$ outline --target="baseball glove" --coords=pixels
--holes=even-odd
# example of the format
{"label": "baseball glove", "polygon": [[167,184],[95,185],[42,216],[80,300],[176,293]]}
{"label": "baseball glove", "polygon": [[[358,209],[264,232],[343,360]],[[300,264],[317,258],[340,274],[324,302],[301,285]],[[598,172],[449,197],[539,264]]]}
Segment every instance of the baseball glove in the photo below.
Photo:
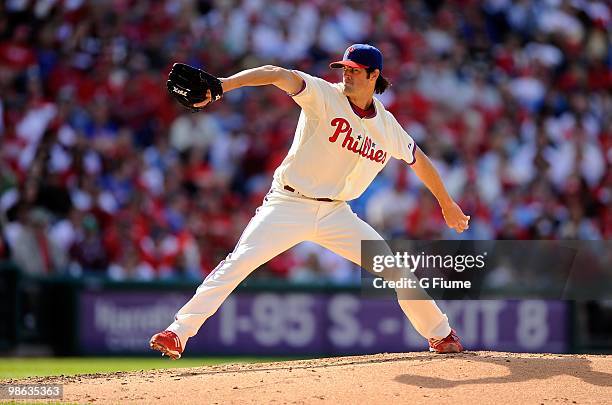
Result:
{"label": "baseball glove", "polygon": [[208,90],[210,90],[211,96],[211,103],[218,100],[222,97],[223,93],[222,85],[220,80],[214,76],[200,69],[181,63],[175,63],[168,77],[167,84],[167,88],[170,94],[180,103],[187,108],[194,112],[200,111],[205,107],[194,107],[194,104],[202,102],[206,100]]}

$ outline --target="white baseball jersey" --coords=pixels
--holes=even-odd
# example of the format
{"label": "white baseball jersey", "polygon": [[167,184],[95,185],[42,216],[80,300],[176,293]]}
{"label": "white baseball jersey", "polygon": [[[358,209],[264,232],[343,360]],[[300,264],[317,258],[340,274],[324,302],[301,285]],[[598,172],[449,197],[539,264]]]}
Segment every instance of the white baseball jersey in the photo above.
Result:
{"label": "white baseball jersey", "polygon": [[293,96],[296,103],[302,108],[292,144],[287,156],[275,172],[274,179],[283,186],[287,185],[306,196],[316,198],[327,198],[346,201],[358,198],[392,157],[405,160],[409,164],[414,163],[416,143],[403,129],[392,114],[386,110],[380,101],[374,98],[375,115],[370,118],[360,118],[353,110],[347,98],[343,93],[343,83],[332,84],[324,80],[299,71],[293,71],[303,78],[305,85],[302,91]]}
{"label": "white baseball jersey", "polygon": [[[242,234],[234,250],[207,276],[194,295],[176,314],[174,322],[167,328],[178,336],[183,348],[188,339],[196,334],[204,322],[216,311],[231,292],[253,271],[272,258],[303,241],[312,241],[357,264],[361,264],[361,240],[382,240],[381,236],[369,225],[355,215],[346,201],[358,198],[391,157],[400,158],[410,164],[414,162],[415,143],[379,101],[374,99],[375,114],[370,118],[360,118],[353,110],[342,90],[343,84],[332,84],[301,72],[297,72],[305,81],[304,89],[292,97],[302,108],[293,143],[287,156],[276,171],[274,177],[275,187],[269,192]],[[442,339],[451,332],[447,318],[433,300],[423,299],[414,300],[398,296],[400,306],[417,331],[425,338]],[[316,201],[311,198],[330,198],[338,201]],[[303,195],[286,190],[283,186],[291,187]]]}

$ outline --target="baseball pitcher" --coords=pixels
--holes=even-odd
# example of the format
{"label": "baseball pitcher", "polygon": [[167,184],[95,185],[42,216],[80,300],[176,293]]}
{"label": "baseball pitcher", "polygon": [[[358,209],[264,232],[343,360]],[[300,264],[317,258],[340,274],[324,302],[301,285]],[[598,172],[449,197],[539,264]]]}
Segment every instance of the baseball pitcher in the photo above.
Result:
{"label": "baseball pitcher", "polygon": [[[209,104],[222,98],[224,93],[246,86],[274,85],[288,94],[302,108],[293,141],[286,157],[274,174],[271,190],[243,232],[233,251],[207,276],[194,295],[177,313],[172,324],[151,338],[150,347],[173,359],[179,359],[188,341],[209,317],[213,315],[228,296],[253,270],[302,241],[312,241],[361,266],[361,240],[383,240],[377,232],[353,213],[347,202],[360,196],[391,158],[404,160],[438,200],[447,225],[460,233],[467,229],[470,217],[465,215],[448,193],[438,173],[428,158],[399,124],[395,118],[373,95],[384,92],[390,83],[382,76],[383,56],[377,48],[364,44],[354,44],[347,49],[341,61],[331,63],[330,68],[343,68],[342,82],[333,84],[299,71],[273,66],[264,66],[243,71],[227,78],[217,78],[204,71],[182,64],[174,64],[167,83],[169,93],[186,107],[197,112]],[[461,352],[463,348],[448,320],[432,299],[416,300],[403,299],[398,295],[399,305],[419,333],[428,340],[430,350],[439,353]]]}

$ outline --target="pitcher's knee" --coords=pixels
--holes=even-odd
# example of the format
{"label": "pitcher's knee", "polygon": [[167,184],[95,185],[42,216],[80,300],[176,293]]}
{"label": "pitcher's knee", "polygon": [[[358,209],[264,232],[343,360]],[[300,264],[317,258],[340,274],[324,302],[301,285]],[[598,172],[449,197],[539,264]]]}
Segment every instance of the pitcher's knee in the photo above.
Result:
{"label": "pitcher's knee", "polygon": [[218,264],[210,273],[205,280],[231,279],[238,278],[241,280],[247,276],[253,271],[260,266],[260,262],[253,258],[252,255],[230,253],[227,257]]}

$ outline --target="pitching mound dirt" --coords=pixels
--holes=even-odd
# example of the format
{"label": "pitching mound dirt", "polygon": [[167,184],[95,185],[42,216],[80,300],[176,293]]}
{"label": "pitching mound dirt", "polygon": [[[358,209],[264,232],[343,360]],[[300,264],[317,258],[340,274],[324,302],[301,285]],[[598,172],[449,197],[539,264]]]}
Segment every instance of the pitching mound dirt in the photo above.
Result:
{"label": "pitching mound dirt", "polygon": [[128,403],[140,404],[153,403],[180,405],[209,403],[226,404],[230,403],[251,404],[270,403],[315,404],[334,403],[394,403],[498,404],[591,403],[595,404],[612,403],[612,355],[575,355],[523,354],[488,352],[471,352],[455,355],[439,355],[423,352],[332,358],[287,362],[216,366],[193,368],[30,379],[17,382],[64,383],[64,402],[105,404]]}

